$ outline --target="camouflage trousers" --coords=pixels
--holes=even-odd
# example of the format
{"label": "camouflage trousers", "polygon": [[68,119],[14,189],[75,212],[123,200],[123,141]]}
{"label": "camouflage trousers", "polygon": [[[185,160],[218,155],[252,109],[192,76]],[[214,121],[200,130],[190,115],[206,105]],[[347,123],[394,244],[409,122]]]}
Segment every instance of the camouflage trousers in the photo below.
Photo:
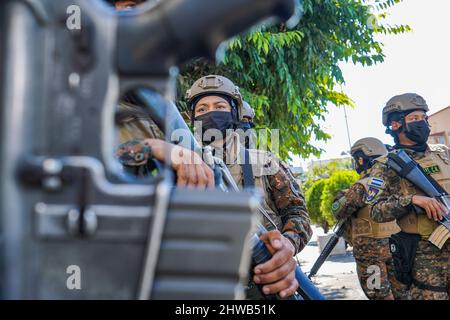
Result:
{"label": "camouflage trousers", "polygon": [[[450,294],[450,240],[440,250],[429,242],[424,240],[420,240],[417,249],[413,267],[413,277],[414,281],[411,287],[411,296],[413,300],[449,300]],[[434,287],[441,287],[440,292],[423,288],[422,284]]]}
{"label": "camouflage trousers", "polygon": [[393,262],[389,248],[389,238],[380,239],[362,236],[356,238],[353,242],[353,254],[355,258],[357,267],[357,273],[361,287],[369,300],[410,300],[410,295],[407,286],[401,283],[395,278]]}

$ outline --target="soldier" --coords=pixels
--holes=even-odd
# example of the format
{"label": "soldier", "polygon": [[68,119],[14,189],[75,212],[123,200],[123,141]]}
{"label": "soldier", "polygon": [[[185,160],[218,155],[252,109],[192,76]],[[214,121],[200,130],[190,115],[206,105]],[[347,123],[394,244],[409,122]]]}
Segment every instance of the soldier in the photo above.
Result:
{"label": "soldier", "polygon": [[255,114],[255,110],[245,101],[243,101],[242,108],[242,115],[240,116],[240,120],[238,128],[243,130],[246,133],[242,135],[241,141],[244,145],[246,149],[256,149],[256,131],[252,130],[255,126],[253,121]]}
{"label": "soldier", "polygon": [[[366,200],[370,205],[371,217],[378,222],[384,222],[396,220],[401,229],[400,233],[392,236],[399,246],[394,246],[393,254],[397,277],[411,286],[411,299],[430,299],[449,300],[449,245],[448,241],[440,248],[432,244],[430,236],[438,226],[437,220],[448,213],[446,208],[436,199],[425,196],[421,190],[407,180],[400,177],[386,165],[386,157],[378,158],[372,170],[369,184],[372,189]],[[409,154],[446,192],[450,192],[450,164],[449,149],[442,145],[427,145],[430,130],[427,119],[428,105],[422,97],[413,93],[408,93],[392,97],[387,103],[383,110],[383,123],[387,128],[386,132],[393,136],[395,143],[394,148],[403,150]]]}
{"label": "soldier", "polygon": [[[305,247],[311,236],[312,232],[304,198],[300,191],[299,187],[287,166],[270,153],[266,151],[248,150],[240,143],[241,139],[236,132],[229,132],[239,127],[239,122],[242,111],[242,99],[238,88],[227,78],[215,75],[210,75],[198,79],[187,92],[186,97],[192,111],[191,118],[195,127],[197,137],[201,135],[200,139],[205,144],[210,144],[216,155],[225,161],[236,183],[241,187],[258,187],[264,194],[264,208],[270,217],[265,219],[266,226],[270,231],[262,239],[274,254],[271,260],[254,268],[254,282],[263,285],[263,290],[266,294],[279,293],[282,298],[293,294],[298,286],[293,273],[296,264],[294,256]],[[248,297],[254,297],[251,289]]]}
{"label": "soldier", "polygon": [[[352,185],[349,189],[332,204],[332,212],[338,220],[347,220],[348,228],[350,232],[348,242],[353,245],[353,253],[357,266],[357,272],[361,287],[368,298],[374,300],[408,299],[408,293],[407,288],[395,279],[394,275],[392,259],[389,249],[389,235],[401,231],[395,221],[380,223],[374,222],[369,215],[369,209],[365,201],[370,189],[368,178],[374,159],[387,154],[387,150],[384,144],[378,139],[369,137],[358,140],[351,148],[351,154],[355,162],[355,170],[361,175],[361,180]],[[380,274],[378,279],[373,278],[375,274]]]}
{"label": "soldier", "polygon": [[239,127],[241,128],[245,131],[251,129],[255,127],[253,120],[255,116],[255,110],[250,106],[248,102],[244,101],[243,102],[243,114],[242,114]]}

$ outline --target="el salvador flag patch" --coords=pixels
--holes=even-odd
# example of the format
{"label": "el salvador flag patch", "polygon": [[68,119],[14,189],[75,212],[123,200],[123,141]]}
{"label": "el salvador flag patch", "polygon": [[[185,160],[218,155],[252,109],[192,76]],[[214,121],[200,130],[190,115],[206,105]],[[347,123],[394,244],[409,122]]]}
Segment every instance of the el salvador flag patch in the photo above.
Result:
{"label": "el salvador flag patch", "polygon": [[381,178],[372,177],[369,181],[368,185],[376,188],[381,188],[383,187],[385,183],[384,180],[380,179]]}

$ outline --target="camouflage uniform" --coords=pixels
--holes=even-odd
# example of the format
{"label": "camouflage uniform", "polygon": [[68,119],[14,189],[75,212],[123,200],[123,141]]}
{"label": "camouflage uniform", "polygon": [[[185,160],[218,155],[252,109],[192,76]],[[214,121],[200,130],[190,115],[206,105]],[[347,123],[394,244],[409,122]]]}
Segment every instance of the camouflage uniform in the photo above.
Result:
{"label": "camouflage uniform", "polygon": [[[263,207],[271,219],[263,218],[265,227],[269,230],[279,230],[281,234],[290,240],[295,249],[295,255],[299,252],[306,246],[312,235],[309,216],[307,212],[305,199],[300,190],[299,186],[288,167],[271,153],[266,151],[248,149],[249,161],[244,159],[245,151],[244,147],[240,142],[239,134],[234,133],[227,139],[226,148],[226,154],[222,156],[223,150],[223,146],[222,142],[210,144],[214,149],[215,155],[224,160],[233,178],[239,187],[244,187],[244,172],[241,164],[245,162],[251,164],[255,187],[263,194],[264,198],[262,202]],[[266,299],[257,288],[257,287],[251,279],[246,287],[247,299],[254,300],[261,300]],[[250,270],[250,280],[253,276],[253,270]]]}
{"label": "camouflage uniform", "polygon": [[[382,183],[367,200],[370,205],[372,218],[379,222],[391,221],[396,219],[402,231],[411,234],[419,234],[421,238],[417,248],[412,271],[413,281],[411,288],[411,299],[430,299],[449,300],[449,273],[449,242],[448,240],[440,250],[427,240],[438,225],[435,221],[429,220],[425,214],[417,214],[412,204],[412,195],[423,195],[423,193],[407,180],[400,177],[385,165],[386,158],[382,157],[372,168],[371,176]],[[450,193],[450,158],[448,148],[444,146],[430,145],[425,152],[417,152],[407,149],[403,149],[430,174],[446,191]]]}
{"label": "camouflage uniform", "polygon": [[[296,253],[298,253],[305,247],[312,235],[309,216],[307,212],[305,200],[296,181],[287,165],[285,164],[269,152],[265,151],[249,149],[250,162],[252,165],[252,171],[255,183],[255,187],[261,191],[264,196],[263,207],[270,216],[272,221],[265,218],[264,223],[267,229],[271,230],[275,229],[274,223],[279,231],[293,243]],[[243,170],[241,164],[244,163],[244,148],[239,141],[239,136],[234,133],[228,141],[227,146],[227,153],[225,157],[227,166],[237,185],[243,187],[244,183]],[[223,148],[221,143],[215,150]]]}
{"label": "camouflage uniform", "polygon": [[[357,272],[360,284],[367,297],[372,300],[391,300],[393,299],[404,300],[409,298],[408,290],[405,285],[396,280],[393,271],[393,263],[391,254],[389,250],[389,235],[399,231],[398,227],[394,222],[386,224],[377,224],[370,220],[368,216],[368,209],[365,201],[367,193],[367,178],[364,178],[353,185],[346,191],[344,195],[338,197],[332,206],[333,213],[338,220],[349,219],[346,223],[350,228],[351,238],[349,241],[353,246],[353,252],[356,262]],[[379,285],[374,277],[379,271]],[[373,266],[379,267],[375,270]]]}

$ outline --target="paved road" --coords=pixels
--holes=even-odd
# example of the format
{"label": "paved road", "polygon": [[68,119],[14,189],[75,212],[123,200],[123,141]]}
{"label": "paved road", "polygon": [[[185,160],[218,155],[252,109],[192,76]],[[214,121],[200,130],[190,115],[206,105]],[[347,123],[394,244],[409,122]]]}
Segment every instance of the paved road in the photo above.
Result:
{"label": "paved road", "polygon": [[[334,300],[367,300],[359,284],[356,272],[356,266],[350,247],[346,254],[329,257],[322,266],[318,273],[313,279],[314,282],[327,299]],[[303,271],[308,273],[315,261],[319,255],[319,251],[317,243],[317,234],[323,233],[322,228],[313,228],[314,233],[312,238],[307,247],[297,255]]]}

